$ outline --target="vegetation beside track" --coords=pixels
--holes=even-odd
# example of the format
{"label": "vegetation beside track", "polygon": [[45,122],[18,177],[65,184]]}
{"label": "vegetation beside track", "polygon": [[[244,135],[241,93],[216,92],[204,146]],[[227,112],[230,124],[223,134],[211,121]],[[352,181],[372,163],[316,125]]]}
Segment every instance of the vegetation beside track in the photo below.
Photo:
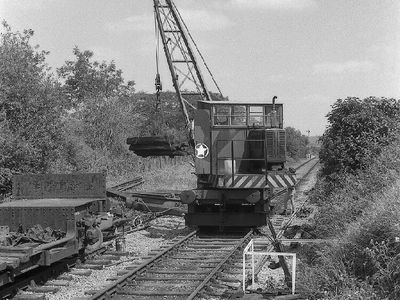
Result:
{"label": "vegetation beside track", "polygon": [[330,238],[336,242],[302,247],[299,284],[310,299],[400,299],[400,240],[400,137],[397,130],[400,123],[399,102],[395,100],[370,98],[362,100],[354,98],[337,101],[328,117],[330,125],[322,138],[321,160],[323,168],[314,191],[311,196],[311,200],[318,208],[315,218],[315,223],[311,231],[317,238]]}

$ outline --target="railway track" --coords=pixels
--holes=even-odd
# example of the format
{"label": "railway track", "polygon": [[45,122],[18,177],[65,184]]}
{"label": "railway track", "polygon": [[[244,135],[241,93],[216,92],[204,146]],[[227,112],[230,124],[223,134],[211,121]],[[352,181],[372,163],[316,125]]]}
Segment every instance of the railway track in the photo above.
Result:
{"label": "railway track", "polygon": [[[110,286],[92,295],[89,299],[93,300],[102,299],[175,299],[216,298],[229,297],[229,293],[234,293],[239,290],[242,270],[242,257],[239,252],[251,238],[256,237],[252,231],[243,236],[231,238],[214,236],[210,237],[203,237],[194,232],[174,243],[168,248],[157,252],[144,263],[125,273],[122,278],[115,278],[115,282]],[[280,239],[300,208],[305,204],[302,204],[291,216],[273,216],[272,221]],[[298,166],[296,170],[307,169],[301,174],[302,179],[310,173],[313,168],[317,165],[318,161],[310,160]],[[262,248],[267,247],[271,251],[273,247],[272,242],[267,245],[258,245]],[[312,167],[304,167],[313,162]]]}
{"label": "railway track", "polygon": [[[300,177],[297,182],[296,185],[299,185],[302,181],[306,179],[308,175],[318,165],[319,161],[317,158],[318,157],[315,157],[308,160],[296,167],[295,166],[296,173],[298,172],[300,176],[298,177]],[[311,163],[311,167],[303,168],[306,166],[310,165]]]}
{"label": "railway track", "polygon": [[[313,170],[318,163],[318,159],[315,157],[301,163],[300,165],[296,166],[293,168],[296,172],[297,175],[299,175],[301,176],[298,176],[297,185],[304,179],[302,178],[306,178],[310,171],[311,172]],[[287,190],[288,189],[282,189],[275,192],[272,198],[275,198],[280,196],[284,194]],[[305,167],[308,166],[310,164],[312,164],[313,165],[309,168]]]}
{"label": "railway track", "polygon": [[[89,299],[193,299],[197,297],[208,297],[222,296],[225,291],[218,293],[218,288],[222,284],[212,279],[236,261],[240,266],[240,251],[253,235],[252,230],[246,233],[217,236],[203,235],[196,231],[177,240],[169,247],[152,252],[145,262],[126,272],[111,285],[93,294]],[[228,278],[224,278],[228,282],[233,282]],[[238,285],[241,281],[233,280]]]}
{"label": "railway track", "polygon": [[[283,234],[292,223],[292,222],[298,215],[300,211],[304,208],[307,203],[308,198],[303,196],[299,197],[297,195],[295,202],[295,210],[289,215],[283,215],[275,214],[270,217],[271,222],[274,227],[277,234],[278,239],[282,238]],[[317,159],[313,158],[303,163],[295,168],[299,175],[298,180],[296,184],[296,187],[298,190],[302,183],[306,180],[308,176],[315,168],[319,162]],[[300,187],[299,195],[301,195],[302,191]],[[267,235],[271,233],[267,231]],[[277,196],[281,196],[281,194]],[[283,191],[286,192],[286,190]]]}
{"label": "railway track", "polygon": [[[245,234],[233,236],[206,236],[192,233],[188,236],[173,239],[169,244],[155,251],[150,252],[148,256],[140,260],[133,258],[131,263],[125,270],[119,270],[115,277],[111,276],[106,280],[113,283],[100,290],[87,290],[85,299],[158,299],[188,299],[214,297],[214,298],[225,297],[241,290],[242,257],[239,250],[243,248],[248,240],[257,237],[252,234],[245,238]],[[298,212],[305,203],[297,203],[297,210],[287,217],[278,215],[272,216],[271,220],[277,233],[277,237],[281,239],[285,231],[296,217]],[[301,177],[299,183],[319,161],[310,160],[295,168]],[[105,267],[119,264],[118,258],[111,259],[112,253],[108,253],[102,258],[101,256],[94,259],[95,263],[102,264],[98,261],[103,261]],[[83,273],[94,266],[89,265],[94,261],[89,259],[86,264],[81,265],[79,272]],[[30,289],[42,295],[53,291],[39,288]],[[272,244],[266,245],[264,241],[263,247],[272,250]],[[262,269],[262,263],[256,271],[256,272]],[[313,163],[311,167],[307,164]],[[64,278],[60,277],[57,281]]]}
{"label": "railway track", "polygon": [[[91,272],[82,272],[78,270],[81,260],[85,260],[89,263],[96,260],[95,257],[102,255],[107,251],[107,244],[106,244],[86,255],[74,256],[66,258],[55,263],[49,267],[36,267],[31,270],[28,270],[24,275],[20,276],[12,283],[1,287],[0,295],[0,299],[8,299],[13,297],[17,291],[27,290],[33,293],[51,293],[57,291],[57,287],[58,283],[50,285],[37,286],[35,282],[44,283],[53,278],[57,278],[58,281],[63,281],[66,277],[62,275],[67,271],[72,271],[72,274],[78,275],[83,274],[87,276]],[[25,295],[20,295],[20,297],[17,296],[16,299],[25,299]],[[32,295],[30,298],[32,299],[40,299],[41,294],[36,298]],[[72,270],[75,266],[79,266],[76,270]]]}
{"label": "railway track", "polygon": [[303,167],[304,166],[310,163],[314,162],[314,166],[318,161],[317,157],[314,157],[305,161],[299,165],[295,167],[295,169],[296,171]]}
{"label": "railway track", "polygon": [[[36,298],[33,294],[27,298],[32,299],[41,299],[43,293],[56,293],[62,286],[66,286],[71,279],[71,275],[83,276],[84,277],[91,276],[92,270],[99,270],[111,265],[119,264],[121,257],[129,255],[122,250],[116,251],[112,250],[119,239],[127,234],[143,230],[149,227],[149,223],[164,214],[160,213],[152,213],[150,214],[137,215],[131,218],[130,222],[124,222],[125,225],[118,227],[118,231],[114,232],[112,236],[108,236],[108,240],[102,243],[99,248],[83,252],[79,255],[66,258],[55,263],[49,267],[37,267],[28,270],[24,276],[20,276],[11,284],[3,286],[0,291],[0,299],[7,299],[13,296],[18,290],[36,294]],[[15,299],[25,299],[26,295],[22,294],[18,295]],[[44,284],[38,286],[36,283]]]}

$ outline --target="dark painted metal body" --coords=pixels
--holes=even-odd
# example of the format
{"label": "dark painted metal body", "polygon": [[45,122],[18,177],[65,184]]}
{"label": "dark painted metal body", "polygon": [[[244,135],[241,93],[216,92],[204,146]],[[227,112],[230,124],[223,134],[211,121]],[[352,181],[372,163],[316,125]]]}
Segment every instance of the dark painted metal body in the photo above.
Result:
{"label": "dark painted metal body", "polygon": [[196,190],[182,192],[181,198],[183,202],[188,204],[188,213],[185,217],[186,225],[207,226],[240,227],[252,227],[265,225],[269,211],[269,200],[275,188],[285,188],[295,183],[295,178],[284,169],[284,164],[286,160],[286,136],[283,127],[283,104],[219,102],[211,102],[199,101],[195,117],[195,136],[196,154],[195,165],[198,178],[198,186]]}
{"label": "dark painted metal body", "polygon": [[[240,103],[217,101],[219,102],[207,102],[199,101],[197,110],[195,114],[195,144],[201,143],[210,147],[209,155],[201,159],[196,159],[196,174],[215,175],[228,175],[233,173],[260,174],[264,174],[260,168],[259,171],[251,170],[251,166],[242,166],[258,162],[262,168],[271,170],[273,165],[282,165],[286,160],[286,139],[285,132],[283,128],[283,104],[276,104],[277,120],[272,128],[270,117],[273,104],[259,103]],[[228,170],[236,166],[240,172]],[[253,112],[252,109],[260,111]]]}
{"label": "dark painted metal body", "polygon": [[[86,234],[90,230],[96,230],[95,220],[100,219],[109,209],[109,202],[106,196],[105,183],[105,175],[95,173],[93,174],[56,174],[34,175],[20,175],[13,178],[13,195],[17,200],[0,204],[0,226],[7,228],[7,232],[16,233],[26,240],[32,239],[26,233],[32,228],[38,225],[42,228],[49,228],[60,233],[61,237],[50,242],[40,242],[33,240],[18,245],[0,244],[0,286],[13,282],[15,278],[30,269],[42,266],[48,266],[62,259],[76,254],[90,244]],[[8,235],[3,236],[2,242],[6,239]]]}
{"label": "dark painted metal body", "polygon": [[71,220],[74,223],[87,214],[95,214],[107,211],[109,206],[107,198],[77,198],[73,199],[54,198],[42,199],[17,200],[12,202],[8,202],[0,204],[0,224],[9,226],[10,231],[22,230],[24,231],[39,223],[43,228],[48,227],[65,232],[68,232],[68,224]]}
{"label": "dark painted metal body", "polygon": [[105,175],[98,173],[88,173],[86,174],[39,174],[31,175],[27,174],[23,175],[17,175],[13,177],[13,197],[16,199],[33,199],[37,198],[41,199],[46,198],[89,198],[104,197],[106,192],[105,179]]}

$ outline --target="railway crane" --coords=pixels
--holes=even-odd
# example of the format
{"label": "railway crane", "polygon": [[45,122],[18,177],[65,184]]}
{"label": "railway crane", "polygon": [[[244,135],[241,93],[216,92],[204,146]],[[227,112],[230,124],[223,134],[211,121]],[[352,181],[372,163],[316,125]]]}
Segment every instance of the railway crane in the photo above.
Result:
{"label": "railway crane", "polygon": [[[183,203],[188,204],[188,212],[185,216],[186,225],[202,227],[254,227],[266,225],[270,209],[270,199],[277,190],[282,190],[294,185],[296,181],[295,175],[285,169],[286,153],[286,134],[283,128],[283,104],[276,102],[277,97],[273,96],[272,103],[243,101],[244,102],[215,101],[208,89],[194,52],[197,46],[179,12],[172,0],[153,0],[156,30],[161,40],[176,94],[185,119],[189,144],[193,148],[195,171],[197,178],[197,189],[183,191],[180,196]],[[145,153],[142,142],[146,143],[146,139],[131,138],[127,141],[131,149],[139,155]],[[151,155],[173,155],[181,152],[181,148],[171,148],[168,154],[163,147],[154,147],[150,150]],[[157,69],[156,84],[158,95],[161,87]],[[189,110],[193,113],[193,121],[189,116]],[[208,66],[204,63],[208,71]]]}

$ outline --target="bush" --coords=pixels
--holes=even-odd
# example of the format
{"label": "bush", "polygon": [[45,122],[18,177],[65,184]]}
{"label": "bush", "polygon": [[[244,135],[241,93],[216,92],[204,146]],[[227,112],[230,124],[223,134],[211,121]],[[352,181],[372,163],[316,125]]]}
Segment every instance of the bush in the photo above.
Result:
{"label": "bush", "polygon": [[359,169],[367,167],[381,152],[382,147],[389,145],[395,137],[399,129],[400,113],[400,105],[399,101],[392,99],[370,97],[363,100],[354,97],[350,97],[343,100],[339,98],[332,107],[332,111],[327,115],[329,124],[327,129],[321,138],[322,144],[320,152],[320,159],[323,164],[323,174],[328,175],[338,172],[356,173]]}
{"label": "bush", "polygon": [[58,153],[59,138],[61,134],[62,97],[60,97],[59,86],[55,79],[47,73],[48,69],[45,60],[48,52],[37,50],[38,46],[31,46],[31,40],[34,34],[33,30],[25,30],[21,32],[13,32],[8,24],[4,20],[0,37],[0,156],[1,180],[9,192],[10,188],[10,173],[38,173],[47,171],[51,162],[57,158]]}
{"label": "bush", "polygon": [[302,263],[301,272],[303,276],[299,279],[301,284],[312,297],[323,297],[318,291],[325,291],[324,297],[332,299],[381,299],[387,297],[391,299],[400,299],[400,271],[398,267],[400,259],[400,243],[395,241],[400,235],[400,182],[399,178],[400,170],[400,143],[398,139],[388,146],[383,148],[380,156],[376,158],[374,163],[354,174],[342,172],[340,178],[339,173],[333,174],[328,177],[321,177],[312,196],[314,203],[318,205],[318,211],[315,218],[315,229],[314,234],[321,238],[331,237],[339,241],[331,246],[320,245],[310,249]]}
{"label": "bush", "polygon": [[286,148],[288,157],[298,160],[300,158],[305,158],[308,150],[308,146],[309,142],[307,137],[304,135],[302,135],[300,131],[295,129],[295,128],[290,127],[285,127],[286,132],[287,142]]}
{"label": "bush", "polygon": [[366,212],[377,200],[385,190],[395,183],[400,174],[400,144],[400,140],[396,139],[390,145],[383,147],[381,155],[376,158],[374,163],[361,170],[356,173],[349,173],[343,172],[320,177],[311,196],[311,202],[315,203],[318,207],[318,211],[315,218],[316,229],[315,233],[319,236],[333,236],[345,229],[347,225]]}

